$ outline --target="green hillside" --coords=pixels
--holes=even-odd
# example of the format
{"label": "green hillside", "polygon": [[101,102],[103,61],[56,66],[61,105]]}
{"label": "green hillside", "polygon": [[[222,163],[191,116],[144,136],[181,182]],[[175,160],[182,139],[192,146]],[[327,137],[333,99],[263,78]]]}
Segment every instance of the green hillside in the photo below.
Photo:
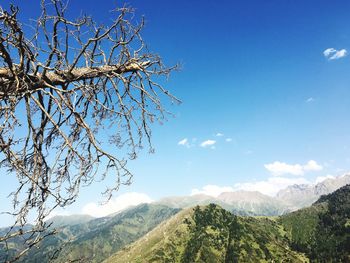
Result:
{"label": "green hillside", "polygon": [[54,262],[65,262],[68,260],[73,260],[78,258],[83,259],[84,262],[100,262],[121,248],[141,237],[163,221],[178,212],[180,210],[158,205],[153,205],[143,204],[134,209],[129,210],[117,215],[101,226],[89,231],[89,232],[79,236],[59,253],[58,258]]}
{"label": "green hillside", "polygon": [[311,261],[320,262],[350,262],[350,185],[347,185],[328,195],[322,196],[313,206],[282,216],[279,220],[286,230],[291,241],[292,247],[296,250],[305,252]]}
{"label": "green hillside", "polygon": [[322,197],[310,207],[279,217],[243,217],[234,215],[220,207],[214,204],[185,210],[168,220],[164,222],[142,238],[118,252],[104,262],[106,263],[131,262],[258,262],[350,262],[350,184],[328,195]]}
{"label": "green hillside", "polygon": [[301,254],[291,250],[284,232],[274,219],[265,218],[238,217],[216,205],[212,204],[204,207],[197,207],[183,211],[157,227],[145,236],[129,246],[128,246],[105,261],[105,263],[118,262],[215,262],[270,262],[273,260],[288,262],[307,262],[307,259]]}
{"label": "green hillside", "polygon": [[310,255],[311,248],[314,247],[316,241],[315,236],[316,229],[319,223],[320,219],[320,215],[324,214],[327,210],[327,203],[320,203],[312,206],[308,208],[302,209],[280,217],[278,220],[279,222],[284,228],[290,240],[291,246],[296,250],[304,252]]}
{"label": "green hillside", "polygon": [[[8,258],[13,258],[18,252],[19,250],[23,250],[27,247],[23,244],[23,239],[28,238],[29,238],[29,234],[25,234],[23,237],[17,236],[11,239],[7,242],[0,242],[0,262],[7,262]],[[15,226],[12,230],[10,227],[2,228],[0,230],[0,237],[6,235],[12,231],[14,232],[19,231],[20,228],[16,227]],[[29,231],[33,226],[29,224],[28,224],[23,227],[23,231]]]}
{"label": "green hillside", "polygon": [[[72,262],[76,260],[80,262],[103,262],[107,263],[146,262],[178,262],[182,263],[195,262],[295,262],[350,262],[350,185],[338,189],[333,193],[322,197],[311,206],[279,217],[262,217],[240,216],[234,214],[215,204],[211,204],[182,210],[158,204],[145,204],[127,210],[112,216],[98,219],[82,218],[84,222],[77,224],[73,223],[80,221],[73,218],[54,218],[53,223],[60,227],[57,235],[46,238],[39,248],[32,249],[26,256],[22,258],[22,262]],[[20,240],[16,239],[6,248],[0,246],[0,262],[6,261],[6,256],[21,248]],[[51,259],[54,252],[56,257]]]}
{"label": "green hillside", "polygon": [[[59,218],[58,222],[53,225],[66,225],[58,229],[58,234],[48,237],[42,242],[39,248],[33,248],[18,262],[67,262],[79,259],[79,262],[100,262],[114,253],[126,245],[136,240],[144,235],[165,220],[177,213],[180,209],[174,209],[162,205],[144,204],[127,210],[113,216],[102,218],[89,220],[79,224],[73,224],[74,218],[70,217],[67,219]],[[21,244],[21,240],[16,240],[10,244],[12,254],[18,249],[22,248]],[[0,262],[4,262],[9,252],[4,248],[0,248]],[[56,257],[52,258],[53,254]]]}

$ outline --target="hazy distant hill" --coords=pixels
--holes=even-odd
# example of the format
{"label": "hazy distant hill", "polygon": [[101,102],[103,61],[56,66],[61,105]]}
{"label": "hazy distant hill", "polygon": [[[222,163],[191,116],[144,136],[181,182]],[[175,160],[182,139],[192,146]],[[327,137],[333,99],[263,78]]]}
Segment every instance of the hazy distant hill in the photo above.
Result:
{"label": "hazy distant hill", "polygon": [[196,205],[207,205],[211,203],[217,204],[226,209],[239,215],[267,215],[271,216],[275,215],[279,215],[289,211],[288,207],[283,203],[271,197],[265,195],[259,192],[239,191],[234,192],[227,192],[220,194],[217,198],[207,195],[201,194],[189,196],[177,197],[169,197],[161,199],[158,203],[171,207],[178,208],[187,208],[192,207]]}
{"label": "hazy distant hill", "polygon": [[56,228],[62,227],[65,226],[71,226],[73,225],[86,223],[95,218],[89,215],[75,214],[77,215],[61,216],[62,215],[55,216],[48,220],[47,223],[51,224],[51,227]]}
{"label": "hazy distant hill", "polygon": [[286,207],[284,203],[275,198],[268,196],[256,191],[237,191],[235,192],[226,192],[221,194],[216,198],[220,201],[231,206],[231,211],[234,210],[250,212],[256,215],[264,215],[268,216],[279,215],[285,213],[289,211],[288,207]]}
{"label": "hazy distant hill", "polygon": [[165,205],[170,207],[177,208],[187,208],[192,207],[196,205],[206,205],[217,201],[218,200],[214,197],[208,195],[202,194],[195,194],[197,195],[185,196],[179,196],[167,197],[163,198],[157,202],[156,203]]}
{"label": "hazy distant hill", "polygon": [[64,262],[78,258],[82,258],[84,262],[100,262],[107,257],[127,244],[128,244],[147,233],[160,223],[171,216],[178,212],[178,209],[169,208],[165,206],[148,204],[144,204],[128,210],[108,219],[104,224],[92,229],[88,232],[80,235],[64,249],[59,254],[58,258],[55,262]]}
{"label": "hazy distant hill", "polygon": [[[170,208],[162,205],[144,204],[124,211],[113,216],[89,220],[85,222],[77,224],[66,224],[69,222],[77,221],[71,216],[67,218],[59,218],[60,224],[64,222],[65,226],[58,228],[58,234],[44,239],[39,249],[33,248],[19,262],[68,262],[72,260],[80,259],[80,262],[100,262],[124,246],[132,242],[141,237],[163,221],[168,218],[177,213],[179,209]],[[7,251],[0,249],[0,262],[5,262]],[[13,249],[20,248],[21,242],[9,244]],[[56,259],[49,259],[56,252]],[[55,251],[62,246],[62,251]]]}

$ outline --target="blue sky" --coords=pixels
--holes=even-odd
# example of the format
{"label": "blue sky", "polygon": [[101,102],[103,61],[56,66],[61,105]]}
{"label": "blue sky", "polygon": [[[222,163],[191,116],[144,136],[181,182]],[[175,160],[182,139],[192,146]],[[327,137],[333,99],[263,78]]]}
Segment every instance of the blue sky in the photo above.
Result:
{"label": "blue sky", "polygon": [[[264,191],[271,195],[283,186],[294,183],[314,183],[317,177],[344,173],[350,169],[350,57],[346,54],[350,47],[350,20],[348,14],[350,1],[260,1],[256,0],[240,1],[223,0],[219,1],[167,1],[155,0],[143,1],[129,0],[130,4],[135,7],[137,16],[145,15],[146,25],[143,33],[150,50],[160,54],[168,65],[179,62],[183,65],[181,71],[173,73],[166,85],[183,103],[179,106],[171,106],[167,108],[176,115],[163,125],[153,125],[153,143],[157,151],[151,155],[145,149],[137,160],[128,162],[134,176],[132,185],[122,188],[115,196],[131,192],[142,194],[134,198],[154,200],[171,195],[186,195],[203,191],[214,194],[222,190],[243,189]],[[122,1],[88,1],[75,0],[70,3],[71,14],[88,13],[98,21],[110,23],[109,11]],[[102,200],[100,194],[112,179],[108,179],[82,190],[80,198],[72,207],[66,209],[67,213],[80,213],[86,204]],[[6,186],[2,186],[0,208],[6,207],[9,202],[4,198],[6,190],[14,183],[5,177]],[[36,17],[36,12],[26,3],[21,6],[26,17]]]}

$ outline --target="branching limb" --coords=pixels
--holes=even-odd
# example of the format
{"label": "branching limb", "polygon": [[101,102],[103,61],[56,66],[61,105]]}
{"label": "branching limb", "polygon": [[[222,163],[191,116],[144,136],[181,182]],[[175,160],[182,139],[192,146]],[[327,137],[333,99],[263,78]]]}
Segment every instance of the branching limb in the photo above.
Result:
{"label": "branching limb", "polygon": [[[168,68],[164,66],[160,57],[148,51],[140,34],[145,22],[136,23],[133,19],[133,10],[126,7],[114,10],[115,19],[109,27],[99,25],[89,17],[81,17],[71,21],[65,17],[67,5],[64,1],[54,0],[41,0],[42,13],[37,21],[33,31],[24,29],[18,19],[19,8],[12,6],[8,12],[0,8],[0,168],[17,177],[19,187],[12,192],[14,225],[4,236],[0,237],[0,244],[26,234],[26,248],[15,257],[23,255],[30,247],[37,245],[48,232],[44,220],[55,207],[64,207],[74,202],[81,186],[91,184],[98,175],[103,178],[110,174],[116,174],[116,184],[107,189],[105,193],[109,199],[113,191],[118,190],[121,184],[129,184],[132,175],[126,166],[126,160],[135,158],[145,142],[152,149],[150,124],[155,121],[161,121],[168,115],[161,102],[166,98],[176,103],[180,102],[157,82],[161,76],[166,76],[177,67]],[[35,223],[28,233],[24,231],[30,215],[35,210]]]}

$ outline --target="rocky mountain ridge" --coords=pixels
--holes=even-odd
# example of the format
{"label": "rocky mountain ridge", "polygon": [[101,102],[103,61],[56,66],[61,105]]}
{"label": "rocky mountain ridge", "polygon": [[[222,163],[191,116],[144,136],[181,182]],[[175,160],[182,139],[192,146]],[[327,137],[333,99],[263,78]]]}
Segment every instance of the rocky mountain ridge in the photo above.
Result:
{"label": "rocky mountain ridge", "polygon": [[216,197],[203,194],[188,196],[183,196],[169,197],[161,199],[157,203],[176,208],[187,208],[196,205],[206,205],[210,203],[215,203],[228,210],[241,215],[272,216],[281,215],[310,205],[323,195],[328,194],[347,184],[350,184],[350,174],[346,174],[333,178],[328,178],[323,181],[313,185],[302,184],[298,185],[291,185],[284,189],[279,191],[275,197],[268,196],[256,191],[247,191],[241,190],[230,192],[225,192]]}

